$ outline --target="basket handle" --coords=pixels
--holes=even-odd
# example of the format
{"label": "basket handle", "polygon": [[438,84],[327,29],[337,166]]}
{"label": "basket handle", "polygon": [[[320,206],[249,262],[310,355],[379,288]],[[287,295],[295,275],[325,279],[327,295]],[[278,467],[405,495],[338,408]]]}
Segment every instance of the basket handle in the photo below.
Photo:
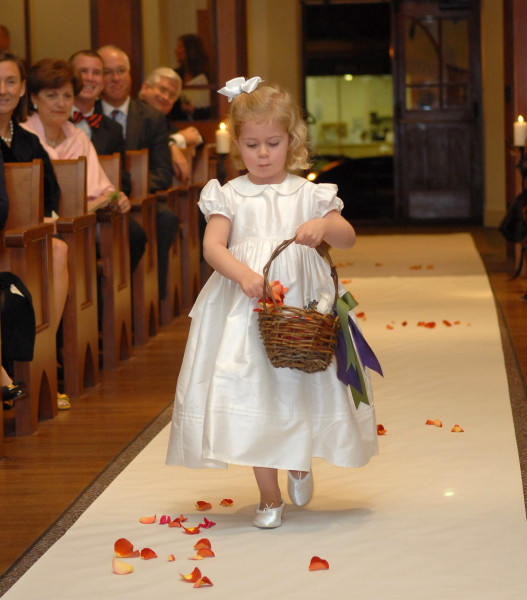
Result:
{"label": "basket handle", "polygon": [[[276,257],[286,248],[296,240],[296,235],[292,238],[284,241],[275,248],[269,260],[264,267],[263,272],[264,281],[263,292],[263,310],[267,312],[267,305],[266,298],[270,297],[276,310],[278,308],[268,280],[268,277],[271,264]],[[331,273],[335,288],[334,304],[336,305],[338,298],[338,277],[336,269],[328,250],[329,245],[325,242],[323,242],[315,248],[319,255],[323,257],[330,267]]]}

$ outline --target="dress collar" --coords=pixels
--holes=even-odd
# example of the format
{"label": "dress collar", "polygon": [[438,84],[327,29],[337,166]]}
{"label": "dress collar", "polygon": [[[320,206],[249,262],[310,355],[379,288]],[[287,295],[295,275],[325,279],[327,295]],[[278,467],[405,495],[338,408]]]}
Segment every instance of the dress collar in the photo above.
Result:
{"label": "dress collar", "polygon": [[251,182],[247,175],[240,176],[226,183],[235,189],[236,192],[244,196],[255,196],[260,194],[268,188],[272,189],[280,195],[290,195],[298,191],[301,187],[307,183],[307,180],[301,177],[288,173],[284,181],[278,184],[270,184],[258,185]]}

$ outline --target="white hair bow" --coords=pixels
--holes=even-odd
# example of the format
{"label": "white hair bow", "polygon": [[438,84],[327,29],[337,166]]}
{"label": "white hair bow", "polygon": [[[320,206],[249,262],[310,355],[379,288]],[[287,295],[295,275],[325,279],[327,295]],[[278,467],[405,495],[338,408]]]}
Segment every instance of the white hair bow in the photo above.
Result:
{"label": "white hair bow", "polygon": [[228,97],[230,103],[233,98],[244,92],[249,93],[253,92],[262,80],[260,77],[256,76],[246,81],[244,77],[237,77],[226,82],[226,86],[222,88],[217,92]]}

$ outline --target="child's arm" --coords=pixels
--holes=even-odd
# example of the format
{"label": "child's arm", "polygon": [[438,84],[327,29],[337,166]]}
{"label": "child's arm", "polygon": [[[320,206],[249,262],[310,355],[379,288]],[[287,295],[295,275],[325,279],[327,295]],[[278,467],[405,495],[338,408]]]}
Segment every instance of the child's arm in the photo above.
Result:
{"label": "child's arm", "polygon": [[256,273],[246,265],[235,258],[232,255],[227,249],[227,245],[231,227],[231,222],[227,217],[217,214],[212,214],[206,227],[203,242],[203,249],[204,257],[209,265],[225,277],[237,283],[241,286],[243,292],[250,298],[262,296],[263,292],[264,281],[263,276]]}
{"label": "child's arm", "polygon": [[333,210],[327,213],[324,217],[313,219],[302,224],[296,231],[296,243],[312,247],[316,247],[323,241],[336,248],[346,249],[354,245],[356,237],[352,225],[337,212]]}

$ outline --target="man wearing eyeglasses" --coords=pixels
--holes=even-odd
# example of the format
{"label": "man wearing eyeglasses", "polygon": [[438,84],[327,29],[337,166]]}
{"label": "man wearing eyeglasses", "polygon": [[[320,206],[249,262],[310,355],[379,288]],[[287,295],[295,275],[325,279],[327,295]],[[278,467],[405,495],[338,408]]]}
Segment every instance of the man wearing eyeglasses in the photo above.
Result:
{"label": "man wearing eyeglasses", "polygon": [[174,169],[177,179],[184,184],[188,178],[188,163],[180,149],[193,148],[203,143],[203,139],[196,127],[190,126],[177,131],[168,120],[168,116],[181,93],[182,87],[182,81],[180,77],[173,69],[166,67],[160,67],[151,72],[143,84],[138,96],[142,100],[167,115],[167,124],[170,132],[169,141]]}
{"label": "man wearing eyeglasses", "polygon": [[[163,113],[138,99],[130,97],[131,79],[129,58],[125,52],[115,46],[110,45],[99,48],[98,53],[103,61],[103,89],[101,93],[101,102],[96,104],[96,109],[121,124],[125,140],[125,150],[140,150],[145,148],[149,149],[149,181],[151,193],[171,187],[174,172],[168,142],[168,133],[166,119]],[[175,214],[164,205],[157,203],[156,212],[159,288],[160,298],[164,297],[169,253],[171,245],[178,231],[178,220]]]}

